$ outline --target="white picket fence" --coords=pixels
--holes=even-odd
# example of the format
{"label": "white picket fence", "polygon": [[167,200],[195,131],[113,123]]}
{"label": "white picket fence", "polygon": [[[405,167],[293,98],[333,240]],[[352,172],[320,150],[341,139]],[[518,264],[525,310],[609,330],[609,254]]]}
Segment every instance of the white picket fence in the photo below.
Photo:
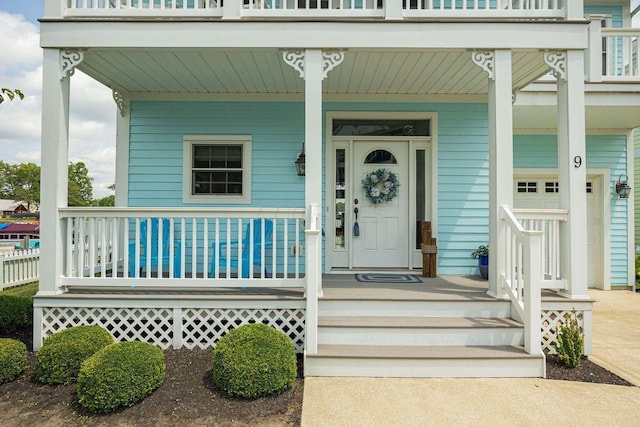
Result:
{"label": "white picket fence", "polygon": [[25,250],[8,252],[0,255],[0,290],[7,288],[37,281],[39,280],[39,269],[40,249],[31,249]]}

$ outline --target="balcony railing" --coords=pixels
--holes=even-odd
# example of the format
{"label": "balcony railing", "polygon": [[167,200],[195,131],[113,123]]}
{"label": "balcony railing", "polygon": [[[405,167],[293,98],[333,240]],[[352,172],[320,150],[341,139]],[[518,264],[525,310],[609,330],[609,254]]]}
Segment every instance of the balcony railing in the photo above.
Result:
{"label": "balcony railing", "polygon": [[293,19],[300,18],[335,19],[373,18],[394,20],[422,18],[487,19],[513,18],[520,19],[564,19],[567,13],[565,5],[566,0],[51,0],[51,2],[62,1],[62,12],[64,17],[142,17],[157,18],[202,17],[230,19],[255,18]]}
{"label": "balcony railing", "polygon": [[634,80],[636,81],[640,79],[640,46],[638,42],[640,37],[640,29],[624,28],[619,29],[615,28],[602,28],[602,48],[601,52],[602,76],[603,80],[607,81],[624,80]]}
{"label": "balcony railing", "polygon": [[210,287],[304,287],[304,250],[305,246],[304,209],[170,209],[148,208],[66,208],[60,210],[60,220],[65,231],[61,249],[63,256],[63,275],[59,284],[66,288],[75,285],[140,287],[151,286]]}

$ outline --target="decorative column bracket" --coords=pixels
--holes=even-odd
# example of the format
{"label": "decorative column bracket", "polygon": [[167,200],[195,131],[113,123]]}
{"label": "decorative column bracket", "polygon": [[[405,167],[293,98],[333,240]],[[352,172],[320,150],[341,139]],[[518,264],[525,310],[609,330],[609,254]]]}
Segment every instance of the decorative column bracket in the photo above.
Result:
{"label": "decorative column bracket", "polygon": [[83,62],[84,58],[84,52],[80,50],[60,50],[61,66],[61,70],[60,81],[67,77],[71,77],[74,73],[76,68],[79,64]]}
{"label": "decorative column bracket", "polygon": [[121,117],[125,117],[127,115],[128,111],[128,99],[123,93],[116,90],[113,90],[113,98],[116,104]]}
{"label": "decorative column bracket", "polygon": [[494,74],[495,66],[495,55],[494,51],[471,51],[473,62],[487,73],[490,80],[495,80],[495,72]]}
{"label": "decorative column bracket", "polygon": [[552,69],[554,77],[557,79],[561,79],[566,81],[566,69],[567,57],[566,52],[562,51],[545,51],[543,54],[544,62]]}
{"label": "decorative column bracket", "polygon": [[[328,77],[328,73],[343,62],[345,55],[344,50],[322,50],[323,76],[323,80]],[[304,63],[305,59],[305,50],[283,50],[283,60],[298,72],[301,78],[305,79]]]}

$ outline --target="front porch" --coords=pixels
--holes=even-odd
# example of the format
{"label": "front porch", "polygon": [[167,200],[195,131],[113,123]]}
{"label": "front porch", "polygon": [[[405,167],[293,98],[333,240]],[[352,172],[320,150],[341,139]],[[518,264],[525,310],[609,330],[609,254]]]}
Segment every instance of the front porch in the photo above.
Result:
{"label": "front porch", "polygon": [[[58,330],[82,324],[98,324],[108,329],[117,340],[144,340],[163,348],[212,348],[216,341],[228,331],[244,323],[262,322],[281,330],[291,338],[298,352],[305,352],[308,375],[445,376],[544,376],[542,355],[528,354],[523,347],[525,325],[513,319],[511,301],[495,299],[487,295],[488,283],[477,276],[443,276],[435,278],[421,278],[421,283],[400,284],[358,282],[353,274],[329,274],[322,277],[323,296],[318,299],[317,331],[311,331],[304,288],[261,287],[242,290],[234,287],[196,288],[188,286],[115,287],[102,285],[76,286],[61,294],[35,297],[36,323],[41,324],[43,337]],[[542,296],[541,348],[551,352],[556,327],[573,308],[577,309],[585,335],[590,338],[591,322],[591,301],[558,297],[554,292],[546,291]],[[307,348],[309,336],[317,333],[318,352],[312,355]],[[587,339],[585,351],[590,352],[592,343]]]}

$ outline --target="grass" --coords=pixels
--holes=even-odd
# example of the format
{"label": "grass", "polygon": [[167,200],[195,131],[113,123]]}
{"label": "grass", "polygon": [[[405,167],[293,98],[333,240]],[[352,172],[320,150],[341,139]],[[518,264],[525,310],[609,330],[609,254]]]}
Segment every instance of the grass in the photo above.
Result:
{"label": "grass", "polygon": [[38,292],[38,288],[39,282],[35,282],[28,284],[14,287],[3,290],[1,293],[7,295],[11,295],[23,297],[32,297]]}

